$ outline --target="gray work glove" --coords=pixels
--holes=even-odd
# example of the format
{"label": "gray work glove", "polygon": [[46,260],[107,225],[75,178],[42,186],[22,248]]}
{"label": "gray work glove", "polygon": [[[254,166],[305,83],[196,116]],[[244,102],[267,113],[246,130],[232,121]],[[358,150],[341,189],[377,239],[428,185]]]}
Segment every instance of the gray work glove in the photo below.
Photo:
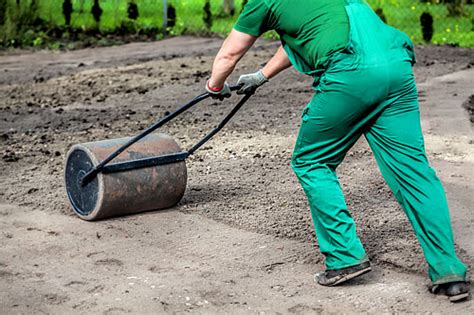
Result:
{"label": "gray work glove", "polygon": [[231,95],[231,91],[229,85],[225,81],[223,88],[219,90],[212,88],[209,85],[209,79],[206,83],[206,90],[209,94],[210,92],[211,97],[217,99],[222,100],[225,98],[229,98]]}
{"label": "gray work glove", "polygon": [[242,85],[242,86],[237,92],[237,94],[247,94],[252,93],[260,86],[269,81],[268,80],[260,69],[258,72],[250,74],[242,75],[240,77],[238,81],[237,80],[237,85]]}

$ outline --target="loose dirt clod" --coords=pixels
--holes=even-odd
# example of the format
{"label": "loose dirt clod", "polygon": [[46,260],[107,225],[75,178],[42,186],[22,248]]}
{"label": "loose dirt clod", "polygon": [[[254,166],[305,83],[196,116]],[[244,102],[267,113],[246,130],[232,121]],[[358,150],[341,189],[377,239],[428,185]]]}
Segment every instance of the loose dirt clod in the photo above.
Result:
{"label": "loose dirt clod", "polygon": [[466,102],[463,103],[463,107],[468,111],[471,123],[474,123],[474,95],[471,95]]}

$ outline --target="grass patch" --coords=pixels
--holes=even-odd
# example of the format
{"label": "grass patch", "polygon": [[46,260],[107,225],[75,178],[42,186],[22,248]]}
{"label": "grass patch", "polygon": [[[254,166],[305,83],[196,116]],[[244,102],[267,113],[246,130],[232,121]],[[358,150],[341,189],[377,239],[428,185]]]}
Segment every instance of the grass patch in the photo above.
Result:
{"label": "grass patch", "polygon": [[434,32],[432,42],[434,44],[446,44],[457,45],[463,47],[474,47],[474,31],[473,27],[474,17],[474,5],[465,5],[464,10],[464,15],[456,17],[449,16],[447,5],[427,3],[423,3],[419,1],[402,0],[398,1],[392,0],[368,0],[369,4],[374,8],[382,8],[387,20],[388,24],[403,31],[408,34],[414,43],[418,44],[423,43],[423,39],[420,24],[420,15],[424,12],[429,12],[433,17],[434,23]]}
{"label": "grass patch", "polygon": [[[203,21],[205,0],[167,0],[176,10],[176,20],[174,26],[165,30],[163,26],[163,0],[134,0],[138,7],[139,17],[135,20],[128,19],[127,12],[129,0],[99,0],[102,11],[100,23],[96,23],[91,13],[94,0],[72,0],[73,10],[70,26],[66,27],[62,9],[63,0],[20,0],[20,6],[17,5],[17,0],[0,0],[0,8],[4,2],[7,6],[3,19],[3,26],[0,20],[0,46],[43,46],[50,41],[73,40],[80,37],[79,33],[92,34],[99,38],[115,35],[146,35],[150,38],[161,38],[165,33],[174,36],[185,34],[216,34],[225,36],[232,27],[241,9],[243,0],[235,0],[236,13],[232,16],[223,16],[222,11],[222,0],[210,0],[212,19],[212,24],[209,29]],[[455,17],[449,15],[448,5],[442,4],[434,4],[417,0],[367,0],[374,9],[381,8],[389,24],[407,33],[416,44],[423,43],[423,39],[420,25],[420,15],[424,12],[429,12],[434,18],[434,32],[431,44],[449,44],[464,47],[474,47],[474,32],[473,28],[474,10],[474,5],[465,5],[463,15]],[[277,38],[275,32],[268,32],[264,37]]]}

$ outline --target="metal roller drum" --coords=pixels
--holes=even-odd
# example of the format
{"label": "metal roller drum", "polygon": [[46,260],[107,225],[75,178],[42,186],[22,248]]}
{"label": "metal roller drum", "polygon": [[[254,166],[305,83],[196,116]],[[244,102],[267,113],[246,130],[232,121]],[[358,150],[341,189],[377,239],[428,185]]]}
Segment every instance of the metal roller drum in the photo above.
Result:
{"label": "metal roller drum", "polygon": [[[81,218],[89,221],[129,214],[172,207],[180,201],[186,189],[187,179],[186,165],[184,160],[162,165],[150,166],[115,172],[100,172],[90,181],[83,185],[81,181],[86,173],[131,139],[129,138],[121,138],[74,145],[70,150],[67,156],[65,174],[66,190],[74,212]],[[114,163],[120,163],[176,153],[181,151],[179,145],[169,136],[165,134],[150,134],[124,151],[114,159]]]}
{"label": "metal roller drum", "polygon": [[[116,216],[172,207],[180,201],[186,189],[187,177],[185,160],[220,131],[255,92],[255,88],[247,92],[218,125],[187,150],[181,150],[178,145],[170,136],[163,134],[153,134],[154,131],[179,115],[211,96],[208,92],[200,94],[173,112],[169,113],[141,132],[133,137],[86,143],[73,146],[67,156],[65,175],[66,189],[70,202],[75,213],[82,219],[91,221]],[[236,91],[240,89],[241,85],[230,86],[231,91]]]}

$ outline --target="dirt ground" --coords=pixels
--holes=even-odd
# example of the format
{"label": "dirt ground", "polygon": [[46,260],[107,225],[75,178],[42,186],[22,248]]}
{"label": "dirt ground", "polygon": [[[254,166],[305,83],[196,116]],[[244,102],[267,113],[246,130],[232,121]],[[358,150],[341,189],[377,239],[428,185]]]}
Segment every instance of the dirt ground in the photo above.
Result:
{"label": "dirt ground", "polygon": [[[473,301],[452,305],[443,297],[435,297],[427,292],[426,265],[409,223],[382,178],[365,140],[361,139],[349,153],[338,172],[348,204],[358,225],[358,232],[375,267],[372,274],[337,288],[323,288],[313,283],[313,273],[323,269],[323,257],[318,251],[307,202],[289,164],[302,110],[311,97],[310,80],[290,69],[262,87],[226,128],[188,160],[188,187],[183,200],[172,209],[90,223],[79,220],[69,207],[63,183],[63,173],[66,151],[73,144],[132,135],[202,91],[220,40],[183,37],[151,43],[135,43],[122,46],[61,52],[16,53],[0,56],[0,226],[0,313],[139,313],[174,312],[223,313],[445,312],[473,314]],[[419,89],[422,120],[428,155],[445,186],[451,208],[454,231],[459,254],[470,267],[473,263],[474,251],[473,239],[474,139],[467,109],[471,106],[474,82],[474,50],[449,47],[417,47],[418,63],[415,68]],[[220,121],[237,97],[222,102],[210,101],[183,115],[161,130],[173,136],[183,147],[187,147]],[[238,74],[257,70],[277,48],[277,42],[261,41],[241,62],[230,81],[234,82]]]}

